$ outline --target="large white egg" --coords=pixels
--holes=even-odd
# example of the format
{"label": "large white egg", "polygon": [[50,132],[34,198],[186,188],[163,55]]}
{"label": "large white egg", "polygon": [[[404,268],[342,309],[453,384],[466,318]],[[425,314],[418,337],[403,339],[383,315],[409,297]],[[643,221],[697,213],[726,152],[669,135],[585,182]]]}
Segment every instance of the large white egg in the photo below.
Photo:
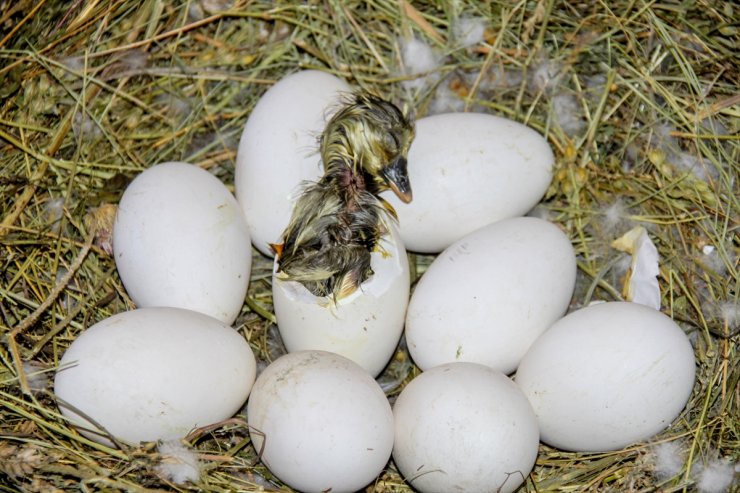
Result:
{"label": "large white egg", "polygon": [[408,250],[427,253],[437,253],[471,232],[495,221],[523,215],[539,202],[551,181],[554,156],[545,139],[531,128],[511,120],[487,114],[469,113],[449,113],[420,118],[416,123],[416,135],[408,154],[408,171],[414,199],[410,204],[403,204],[391,193],[384,193],[385,198],[396,208],[399,217],[401,236]]}
{"label": "large white egg", "polygon": [[229,191],[217,178],[197,166],[180,162],[169,162],[153,166],[136,177],[126,189],[118,207],[113,233],[114,253],[117,268],[127,292],[138,307],[165,306],[183,308],[202,312],[231,325],[243,306],[251,270],[251,244],[245,220],[241,209]]}
{"label": "large white egg", "polygon": [[290,219],[293,203],[299,192],[302,181],[315,181],[324,173],[318,151],[318,139],[333,111],[338,108],[342,93],[350,92],[350,86],[342,80],[330,74],[314,70],[306,70],[287,76],[271,87],[260,99],[248,119],[240,140],[235,169],[235,186],[237,198],[245,213],[252,241],[256,248],[268,256],[273,256],[269,243],[280,243],[280,238]]}
{"label": "large white egg", "polygon": [[282,280],[277,276],[273,275],[273,304],[280,333],[287,350],[291,352],[311,349],[335,352],[352,360],[367,370],[371,375],[376,376],[382,371],[394,353],[403,331],[405,315],[409,297],[410,281],[407,255],[395,227],[388,225],[391,234],[382,237],[378,251],[371,253],[371,264],[374,274],[349,296],[341,299],[334,305],[327,297],[317,298],[299,282]]}
{"label": "large white egg", "polygon": [[406,322],[406,338],[413,361],[423,370],[448,362],[463,361],[482,363],[505,373],[513,372],[524,354],[537,337],[565,313],[571,299],[575,284],[576,266],[574,252],[569,240],[555,225],[537,218],[523,217],[501,221],[483,228],[457,241],[435,259],[418,283],[410,301]]}
{"label": "large white egg", "polygon": [[473,363],[452,363],[436,367],[419,375],[404,388],[394,404],[395,436],[393,458],[405,480],[421,493],[447,493],[456,491],[479,492],[487,491],[507,493],[516,490],[529,474],[537,457],[539,438],[536,418],[529,403],[518,387],[506,376],[488,367]]}
{"label": "large white egg", "polygon": [[287,354],[274,361],[257,378],[247,408],[251,439],[263,462],[279,479],[295,489],[305,492],[354,492],[360,490],[376,478],[386,465],[393,447],[393,416],[390,405],[380,387],[363,369],[344,357],[323,351],[304,351]]}
{"label": "large white egg", "polygon": [[535,342],[522,360],[516,375],[516,381],[530,400],[539,421],[543,442],[562,449],[583,452],[600,452],[620,449],[635,442],[647,439],[670,425],[684,407],[692,391],[695,374],[695,362],[692,347],[684,333],[669,317],[649,307],[629,302],[610,302],[590,306],[572,313],[557,322]]}
{"label": "large white egg", "polygon": [[114,315],[88,328],[73,342],[64,354],[55,377],[54,390],[59,399],[61,412],[90,439],[107,444],[111,443],[86,416],[119,440],[131,443],[182,438],[195,428],[230,418],[244,404],[255,380],[256,364],[250,347],[242,336],[226,324],[201,313],[177,308],[143,308]]}

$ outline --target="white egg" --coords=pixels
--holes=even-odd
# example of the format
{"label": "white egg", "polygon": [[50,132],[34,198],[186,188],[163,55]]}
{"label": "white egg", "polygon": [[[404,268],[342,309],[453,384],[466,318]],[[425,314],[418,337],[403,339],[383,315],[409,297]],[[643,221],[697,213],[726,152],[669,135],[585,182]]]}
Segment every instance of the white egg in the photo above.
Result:
{"label": "white egg", "polygon": [[692,391],[695,374],[695,362],[692,347],[684,333],[669,317],[649,307],[629,302],[610,302],[590,306],[572,313],[557,322],[535,342],[522,360],[516,376],[516,381],[529,399],[537,415],[543,442],[562,449],[583,452],[600,452],[620,449],[635,442],[648,439],[668,426],[684,407]]}
{"label": "white egg", "polygon": [[394,353],[401,336],[409,297],[410,281],[407,255],[395,227],[387,225],[392,233],[382,237],[378,251],[371,253],[371,264],[374,274],[361,285],[359,289],[334,305],[327,297],[317,298],[298,282],[281,280],[277,275],[273,275],[273,303],[278,326],[283,341],[289,352],[312,349],[330,351],[349,358],[375,376],[381,372]]}
{"label": "white egg", "polygon": [[134,179],[124,193],[119,205],[113,231],[114,254],[117,268],[127,292],[138,307],[166,306],[183,308],[202,312],[229,324],[234,321],[243,305],[251,270],[251,244],[245,220],[241,209],[227,188],[215,177],[197,166],[180,162],[169,162],[150,167]]}
{"label": "white egg", "polygon": [[418,376],[405,387],[394,404],[395,436],[393,458],[405,480],[421,493],[464,491],[475,492],[491,491],[506,493],[516,490],[532,469],[538,452],[539,438],[536,418],[526,398],[518,387],[506,376],[488,367],[473,363],[450,363],[429,370]]}
{"label": "white egg", "polygon": [[182,438],[195,428],[224,420],[238,411],[246,400],[255,379],[256,365],[251,349],[243,337],[226,324],[201,313],[177,308],[143,308],[114,315],[88,328],[73,342],[64,354],[55,377],[54,392],[60,399],[60,410],[73,424],[81,427],[83,435],[102,444],[112,444],[98,428],[84,417],[88,417],[117,439],[131,443]]}
{"label": "white egg", "polygon": [[538,203],[552,180],[553,153],[545,139],[531,128],[511,120],[486,114],[466,113],[450,113],[421,118],[416,123],[416,136],[410,148],[408,159],[408,171],[414,199],[407,206],[391,193],[383,194],[398,211],[401,235],[407,250],[428,253],[437,253],[471,232],[495,221],[523,215]]}
{"label": "white egg", "polygon": [[350,86],[342,80],[330,74],[313,70],[306,70],[287,76],[270,88],[260,99],[249,117],[240,140],[235,169],[235,186],[237,198],[244,211],[253,243],[263,254],[273,256],[269,243],[280,243],[280,236],[290,220],[293,202],[300,191],[302,181],[314,181],[324,174],[318,150],[318,139],[333,111],[338,108],[342,93],[350,92]]}
{"label": "white egg", "polygon": [[457,241],[436,258],[417,284],[411,299],[406,320],[406,338],[412,359],[423,370],[448,362],[463,361],[482,363],[505,373],[514,371],[523,355],[538,336],[566,312],[575,286],[576,264],[573,249],[567,237],[555,225],[540,219],[525,217],[505,220],[487,226]]}
{"label": "white egg", "polygon": [[390,457],[393,445],[393,416],[390,405],[380,387],[363,369],[344,357],[323,351],[302,351],[288,354],[274,361],[257,378],[247,408],[251,439],[263,462],[275,476],[293,488],[306,492],[354,492],[363,488],[379,475]]}

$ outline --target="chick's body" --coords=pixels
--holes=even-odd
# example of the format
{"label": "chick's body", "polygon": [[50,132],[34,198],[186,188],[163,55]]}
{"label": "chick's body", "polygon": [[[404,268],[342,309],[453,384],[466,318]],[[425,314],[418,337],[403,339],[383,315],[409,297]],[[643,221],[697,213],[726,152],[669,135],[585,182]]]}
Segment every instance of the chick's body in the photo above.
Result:
{"label": "chick's body", "polygon": [[336,300],[353,293],[372,273],[370,260],[380,238],[386,231],[386,221],[396,217],[392,207],[377,194],[391,188],[405,202],[411,201],[411,191],[406,170],[406,155],[414,134],[412,123],[393,104],[368,94],[355,94],[330,121],[321,137],[320,148],[325,170],[323,177],[317,182],[307,186],[295,204],[290,222],[283,235],[282,244],[275,247],[278,257],[278,272],[280,278],[300,282],[316,296],[332,296]]}

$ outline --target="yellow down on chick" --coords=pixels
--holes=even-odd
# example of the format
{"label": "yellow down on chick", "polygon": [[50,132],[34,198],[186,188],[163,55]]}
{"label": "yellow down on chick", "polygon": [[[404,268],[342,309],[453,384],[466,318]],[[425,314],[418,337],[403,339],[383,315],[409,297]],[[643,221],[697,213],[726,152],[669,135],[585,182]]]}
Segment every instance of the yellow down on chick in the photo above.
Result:
{"label": "yellow down on chick", "polygon": [[324,174],[320,180],[307,186],[294,206],[290,222],[282,236],[282,244],[272,246],[278,257],[278,278],[300,282],[317,297],[332,296],[335,302],[353,292],[373,273],[370,265],[371,253],[377,246],[379,238],[385,233],[384,221],[388,218],[396,219],[395,210],[378,195],[385,190],[393,190],[400,199],[407,203],[413,199],[407,172],[407,154],[414,136],[413,121],[393,104],[372,94],[361,92],[350,96],[328,123],[320,139],[320,154],[324,164]]}

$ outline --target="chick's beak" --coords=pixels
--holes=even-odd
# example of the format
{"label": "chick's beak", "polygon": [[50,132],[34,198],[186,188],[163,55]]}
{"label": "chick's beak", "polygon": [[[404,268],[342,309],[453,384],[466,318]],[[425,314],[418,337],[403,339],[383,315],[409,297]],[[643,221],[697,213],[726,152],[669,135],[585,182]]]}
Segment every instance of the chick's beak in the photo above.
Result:
{"label": "chick's beak", "polygon": [[393,192],[405,203],[410,203],[412,200],[412,192],[407,170],[407,160],[404,156],[400,156],[382,170],[382,175],[384,179]]}

